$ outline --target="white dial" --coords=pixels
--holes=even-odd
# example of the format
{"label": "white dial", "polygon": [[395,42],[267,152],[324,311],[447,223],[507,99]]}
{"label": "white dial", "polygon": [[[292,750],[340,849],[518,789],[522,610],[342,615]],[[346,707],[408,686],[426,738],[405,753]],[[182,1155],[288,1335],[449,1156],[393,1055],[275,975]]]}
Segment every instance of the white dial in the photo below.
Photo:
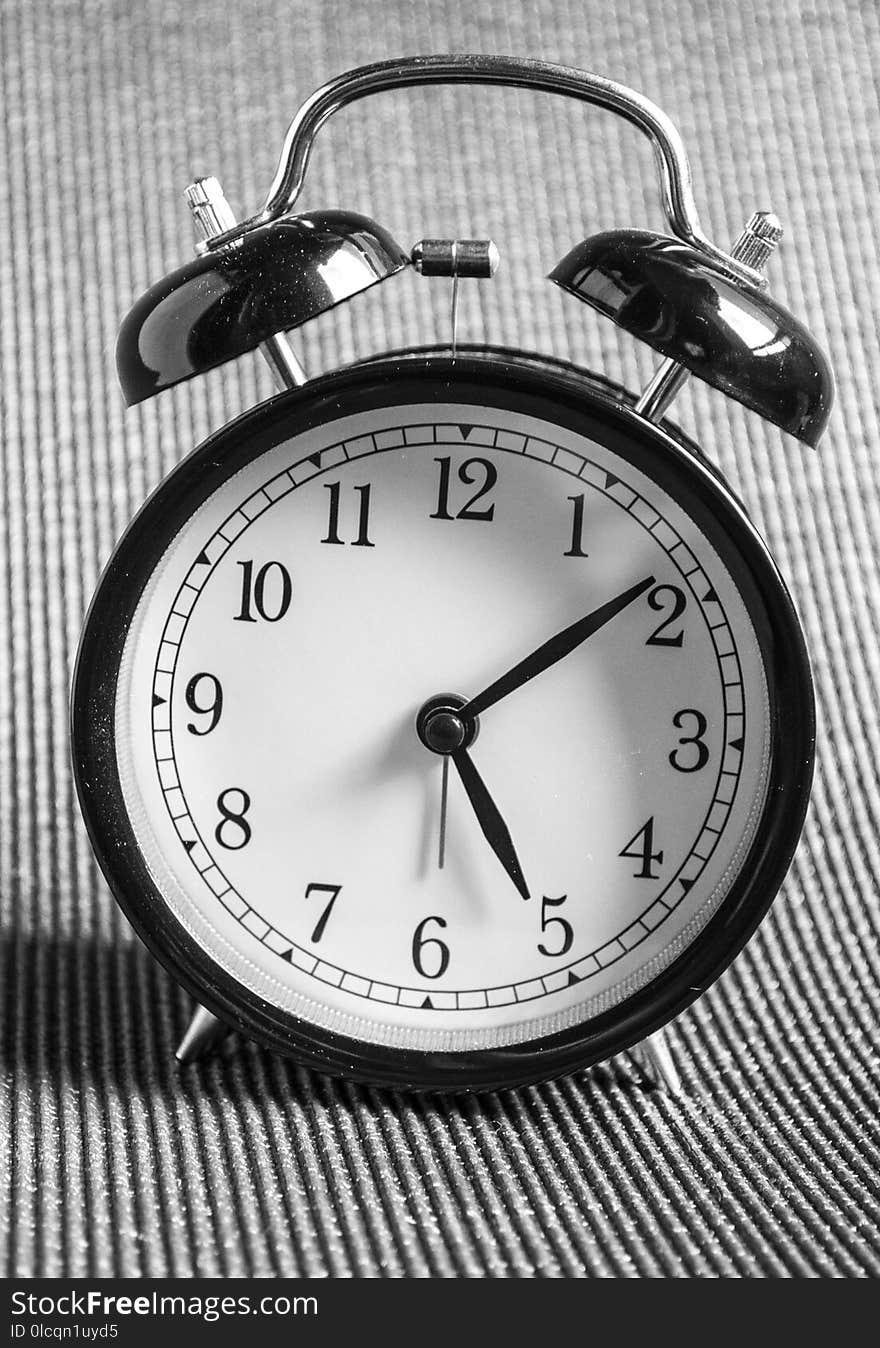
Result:
{"label": "white dial", "polygon": [[[493,406],[412,402],[339,417],[288,438],[232,476],[188,519],[155,567],[129,629],[116,690],[115,731],[121,792],[149,871],[175,917],[226,975],[271,1004],[311,1024],[372,1044],[444,1051],[491,1048],[547,1036],[617,1005],[671,964],[719,908],[742,866],[766,797],[771,736],[766,673],[747,606],[714,547],[685,509],[626,457],[563,425]],[[456,722],[435,725],[433,750],[416,730],[419,713],[444,694],[465,707],[543,647],[548,653],[479,711],[477,734],[458,753]],[[553,639],[596,613],[591,632],[561,645]]]}

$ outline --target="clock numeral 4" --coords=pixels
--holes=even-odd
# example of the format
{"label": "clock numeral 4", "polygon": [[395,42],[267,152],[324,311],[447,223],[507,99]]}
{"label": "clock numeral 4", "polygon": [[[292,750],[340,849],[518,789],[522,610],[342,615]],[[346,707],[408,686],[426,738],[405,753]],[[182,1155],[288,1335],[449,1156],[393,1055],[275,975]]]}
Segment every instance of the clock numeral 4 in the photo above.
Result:
{"label": "clock numeral 4", "polygon": [[[710,756],[709,748],[704,740],[708,727],[708,721],[703,713],[695,709],[682,709],[674,714],[673,725],[678,729],[687,729],[693,726],[693,732],[682,735],[678,741],[678,747],[669,753],[669,762],[678,771],[688,773],[699,771],[706,765]],[[689,746],[693,746],[693,752],[689,751]]]}
{"label": "clock numeral 4", "polygon": [[[438,936],[424,936],[425,928],[431,923],[435,923],[442,928],[446,928],[447,924],[446,920],[438,916],[428,916],[419,923],[415,930],[412,943],[412,961],[417,972],[424,978],[433,979],[440,978],[447,970],[450,960],[450,952],[448,946]],[[423,965],[423,956],[428,947],[434,947],[436,953],[430,958],[437,961],[436,968],[429,970]]]}
{"label": "clock numeral 4", "polygon": [[662,865],[664,857],[663,850],[653,852],[654,826],[654,816],[652,816],[625,845],[618,855],[625,858],[631,858],[640,862],[640,868],[634,874],[635,878],[653,879],[657,878],[657,873],[651,870],[653,862]]}
{"label": "clock numeral 4", "polygon": [[308,885],[305,892],[305,898],[308,899],[313,892],[329,895],[329,899],[315,926],[310,938],[315,944],[321,940],[336,901],[343,886],[313,882]]}
{"label": "clock numeral 4", "polygon": [[[243,788],[232,787],[226,789],[218,796],[217,807],[222,817],[215,829],[214,835],[217,842],[228,850],[240,850],[248,844],[252,835],[251,828],[245,817],[251,806],[251,798]],[[232,800],[237,797],[240,801],[240,805],[235,805]]]}
{"label": "clock numeral 4", "polygon": [[276,622],[283,618],[289,608],[292,596],[292,581],[289,573],[282,563],[275,561],[266,562],[254,575],[254,560],[249,560],[236,563],[242,568],[241,609],[235,616],[236,621],[256,622],[259,618],[269,622]]}
{"label": "clock numeral 4", "polygon": [[451,457],[442,457],[434,459],[440,466],[440,476],[437,509],[429,518],[445,520],[464,520],[491,521],[494,516],[494,503],[480,509],[474,509],[475,505],[494,488],[498,476],[497,469],[491,461],[481,458],[472,458],[464,461],[458,466],[457,475],[460,482],[466,486],[477,486],[477,489],[467,502],[453,515],[449,508]]}
{"label": "clock numeral 4", "polygon": [[568,896],[564,894],[557,898],[543,897],[541,911],[541,932],[548,932],[552,926],[559,929],[556,935],[557,948],[551,950],[544,942],[538,943],[537,948],[539,952],[549,957],[558,957],[566,954],[572,947],[574,935],[571,923],[563,917],[555,915],[547,916],[547,909],[561,906],[566,902]]}
{"label": "clock numeral 4", "polygon": [[[201,672],[194,675],[189,681],[185,690],[185,701],[190,710],[201,716],[210,715],[210,722],[202,728],[191,722],[187,726],[188,731],[194,735],[203,736],[208,734],[216,728],[222,714],[223,700],[222,688],[219,679],[211,673]],[[199,699],[199,688],[206,685],[209,687],[208,700],[203,704]]]}
{"label": "clock numeral 4", "polygon": [[[339,481],[331,483],[326,483],[325,487],[330,493],[329,516],[327,536],[320,540],[322,544],[344,545],[346,541],[339,536],[340,493],[341,489]],[[351,546],[374,547],[368,536],[370,506],[371,484],[365,484],[353,487],[360,497],[357,537],[352,541]]]}
{"label": "clock numeral 4", "polygon": [[686,596],[680,588],[669,584],[663,584],[652,589],[647,596],[648,604],[655,612],[662,613],[668,609],[671,609],[651,635],[646,640],[646,645],[681,648],[685,639],[683,629],[674,634],[667,631],[684,614],[687,604]]}

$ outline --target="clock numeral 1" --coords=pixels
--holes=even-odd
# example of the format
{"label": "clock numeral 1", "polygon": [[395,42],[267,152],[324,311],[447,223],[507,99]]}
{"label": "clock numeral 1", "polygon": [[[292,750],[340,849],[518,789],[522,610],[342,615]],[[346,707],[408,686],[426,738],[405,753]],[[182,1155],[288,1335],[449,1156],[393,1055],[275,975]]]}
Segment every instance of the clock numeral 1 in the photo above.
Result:
{"label": "clock numeral 1", "polygon": [[[217,807],[222,817],[215,829],[215,840],[227,850],[239,850],[245,847],[252,837],[251,828],[245,817],[251,806],[251,798],[243,788],[231,787],[220,793],[217,800]],[[233,807],[228,798],[240,797],[241,803],[239,808]]]}
{"label": "clock numeral 1", "polygon": [[[256,622],[260,618],[270,622],[276,622],[283,618],[289,608],[292,595],[292,584],[290,575],[281,562],[273,561],[267,562],[254,574],[254,564],[253,559],[236,563],[242,570],[241,609],[235,616],[236,621]],[[252,611],[253,606],[257,616]]]}
{"label": "clock numeral 1", "polygon": [[[185,692],[185,700],[188,707],[194,712],[200,715],[211,715],[210,723],[200,729],[196,724],[189,722],[187,728],[190,733],[200,736],[207,735],[216,728],[222,714],[223,700],[222,686],[216,676],[205,671],[194,675],[188,682]],[[206,680],[212,689],[207,705],[201,705],[198,696],[198,688]]]}
{"label": "clock numeral 1", "polygon": [[342,886],[313,882],[308,885],[305,892],[305,898],[308,899],[313,892],[319,892],[330,896],[328,902],[316,924],[310,938],[312,942],[316,943],[320,941],[325,929]]}
{"label": "clock numeral 1", "polygon": [[[330,492],[329,518],[327,536],[320,540],[323,544],[344,545],[345,541],[339,535],[339,512],[341,487],[339,481],[325,484],[326,489]],[[371,484],[365,484],[354,487],[354,491],[360,494],[360,503],[357,538],[352,542],[351,546],[374,547],[368,536]]]}
{"label": "clock numeral 1", "polygon": [[[440,978],[447,970],[450,960],[450,952],[448,947],[438,936],[424,936],[425,927],[434,921],[440,928],[446,928],[447,924],[446,920],[438,916],[428,916],[419,923],[415,930],[412,943],[412,959],[415,969],[422,977],[432,979]],[[425,968],[422,962],[423,952],[430,946],[436,947],[438,965],[432,972]]]}
{"label": "clock numeral 1", "polygon": [[583,534],[584,506],[585,498],[583,494],[569,496],[567,499],[573,503],[572,539],[570,548],[562,555],[573,557],[585,557],[589,555],[583,548]]}
{"label": "clock numeral 1", "polygon": [[449,509],[451,458],[447,456],[434,459],[440,466],[440,475],[437,510],[431,514],[430,518],[445,520],[466,520],[491,521],[494,516],[494,503],[481,509],[475,509],[475,504],[491,491],[497,482],[497,469],[493,463],[483,458],[471,458],[461,463],[456,471],[460,482],[467,486],[474,486],[483,481],[468,501],[453,516]]}
{"label": "clock numeral 1", "polygon": [[663,850],[653,852],[654,824],[653,815],[646,823],[626,844],[618,855],[622,857],[635,859],[641,863],[640,869],[633,873],[636,878],[654,879],[658,876],[651,868],[653,862],[662,865],[664,857]]}
{"label": "clock numeral 1", "polygon": [[573,928],[567,920],[560,916],[547,916],[547,909],[560,906],[566,902],[568,896],[564,894],[557,898],[543,897],[541,912],[541,932],[546,932],[552,927],[559,927],[558,939],[560,943],[557,949],[550,949],[542,942],[537,945],[539,952],[549,957],[556,957],[564,955],[571,949],[574,938]]}
{"label": "clock numeral 1", "polygon": [[[708,721],[703,713],[695,709],[682,709],[674,714],[673,723],[676,728],[685,729],[686,722],[692,721],[695,728],[693,733],[684,735],[679,738],[678,747],[669,753],[669,762],[678,771],[688,773],[696,772],[705,766],[710,757],[709,748],[703,740],[708,728]],[[693,745],[696,752],[695,758],[688,754],[682,755],[680,749]]]}

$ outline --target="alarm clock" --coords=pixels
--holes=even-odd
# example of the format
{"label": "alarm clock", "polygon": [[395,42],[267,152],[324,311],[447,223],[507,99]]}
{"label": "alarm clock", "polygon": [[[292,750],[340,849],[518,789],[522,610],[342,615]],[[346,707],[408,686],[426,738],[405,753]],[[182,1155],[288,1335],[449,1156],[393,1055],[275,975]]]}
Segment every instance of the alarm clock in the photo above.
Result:
{"label": "alarm clock", "polygon": [[[728,253],[700,231],[686,155],[671,121],[642,95],[591,73],[512,57],[444,56],[388,61],[347,73],[313,94],[293,120],[262,212],[236,223],[216,179],[194,182],[187,195],[202,238],[195,257],[148,290],[123,321],[118,342],[119,381],[130,405],[257,348],[267,357],[283,390],[192,448],[138,512],[106,566],[84,625],[72,688],[72,749],[79,800],[92,844],[110,888],[141,939],[201,1006],[178,1055],[186,1060],[230,1026],[311,1068],[400,1089],[470,1090],[517,1086],[580,1069],[631,1048],[672,1086],[675,1067],[658,1033],[728,967],[767,911],[788,869],[808,806],[814,747],[814,703],[808,657],[795,609],[767,548],[711,456],[663,416],[678,387],[693,374],[811,446],[827,422],[834,389],[827,361],[803,325],[770,298],[762,268],[782,233],[774,215],[758,212]],[[670,235],[621,228],[570,245],[549,280],[665,357],[641,395],[548,354],[457,343],[458,285],[489,281],[499,257],[491,241],[426,239],[405,250],[375,221],[345,210],[294,212],[316,133],[331,114],[355,100],[393,88],[436,83],[507,84],[555,92],[616,111],[653,141]],[[407,266],[450,283],[452,330],[448,345],[378,354],[310,380],[285,334]]]}

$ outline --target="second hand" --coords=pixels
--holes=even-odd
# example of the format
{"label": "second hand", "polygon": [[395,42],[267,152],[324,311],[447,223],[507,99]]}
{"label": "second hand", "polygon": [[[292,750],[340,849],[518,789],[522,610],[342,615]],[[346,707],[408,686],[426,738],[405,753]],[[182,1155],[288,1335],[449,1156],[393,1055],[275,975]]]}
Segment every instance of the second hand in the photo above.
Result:
{"label": "second hand", "polygon": [[445,857],[448,790],[449,768],[449,755],[443,756],[442,769],[439,841],[439,856],[438,863],[440,869],[444,869]]}

